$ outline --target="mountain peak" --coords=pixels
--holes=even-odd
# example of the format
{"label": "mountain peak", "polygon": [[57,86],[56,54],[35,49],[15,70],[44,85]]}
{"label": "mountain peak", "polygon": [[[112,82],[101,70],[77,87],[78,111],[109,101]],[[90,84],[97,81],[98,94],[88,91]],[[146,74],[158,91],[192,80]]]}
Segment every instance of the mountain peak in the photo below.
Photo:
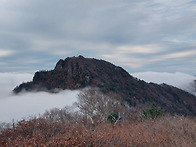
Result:
{"label": "mountain peak", "polygon": [[54,69],[49,71],[42,71],[36,72],[31,82],[24,83],[16,87],[13,91],[17,94],[23,90],[30,91],[41,91],[56,92],[56,89],[78,89],[88,87],[98,87],[103,92],[107,94],[111,92],[116,93],[131,106],[134,106],[140,103],[145,104],[149,104],[152,102],[154,102],[165,111],[173,114],[175,113],[187,115],[196,115],[196,97],[188,93],[174,87],[165,84],[163,85],[159,85],[152,83],[147,83],[141,80],[139,80],[133,77],[126,71],[122,68],[114,65],[106,61],[92,58],[85,58],[82,56],[77,57],[69,57],[65,59],[60,59],[57,63]]}

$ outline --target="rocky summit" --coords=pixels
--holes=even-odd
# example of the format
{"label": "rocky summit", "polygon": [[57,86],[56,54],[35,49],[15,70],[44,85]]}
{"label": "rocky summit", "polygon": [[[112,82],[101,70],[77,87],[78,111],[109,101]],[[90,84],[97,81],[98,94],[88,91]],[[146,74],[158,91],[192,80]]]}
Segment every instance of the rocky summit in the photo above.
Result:
{"label": "rocky summit", "polygon": [[174,87],[164,84],[160,85],[152,83],[147,83],[132,76],[126,71],[122,68],[114,65],[106,61],[92,58],[85,58],[82,56],[69,58],[69,57],[64,60],[59,60],[56,65],[54,69],[49,71],[42,71],[36,72],[31,82],[23,83],[15,88],[13,91],[16,94],[22,91],[40,91],[57,92],[60,88],[61,90],[68,89],[80,89],[86,87],[96,87],[100,88],[102,92],[106,93],[116,93],[131,106],[135,106],[138,104],[144,104],[148,105],[153,102],[164,111],[173,114],[191,115],[192,116],[196,115],[196,97],[184,91]]}

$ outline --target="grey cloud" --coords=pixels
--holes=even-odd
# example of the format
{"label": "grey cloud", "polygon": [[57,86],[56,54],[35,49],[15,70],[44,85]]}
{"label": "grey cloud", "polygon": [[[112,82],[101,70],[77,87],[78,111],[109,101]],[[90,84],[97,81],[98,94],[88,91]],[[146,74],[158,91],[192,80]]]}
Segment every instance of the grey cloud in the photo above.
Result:
{"label": "grey cloud", "polygon": [[[165,50],[161,53],[178,52],[182,50],[190,50],[195,48],[196,22],[196,10],[195,12],[196,2],[191,0],[174,2],[167,0],[161,0],[157,1],[153,0],[147,1],[143,0],[135,1],[102,0],[98,1],[85,0],[81,1],[75,0],[62,0],[56,1],[50,0],[46,1],[30,0],[29,1],[19,0],[17,2],[8,0],[8,1],[0,5],[4,9],[0,9],[0,38],[1,48],[5,48],[15,50],[19,52],[24,52],[27,58],[36,58],[36,54],[31,54],[33,50],[43,58],[52,58],[56,61],[59,57],[83,54],[85,56],[92,56],[94,55],[99,58],[103,57],[103,55],[113,52],[115,53],[115,48],[126,45],[131,46],[141,46],[152,45],[161,47]],[[136,58],[143,58],[144,55],[137,54]],[[131,54],[130,58],[135,54]]]}

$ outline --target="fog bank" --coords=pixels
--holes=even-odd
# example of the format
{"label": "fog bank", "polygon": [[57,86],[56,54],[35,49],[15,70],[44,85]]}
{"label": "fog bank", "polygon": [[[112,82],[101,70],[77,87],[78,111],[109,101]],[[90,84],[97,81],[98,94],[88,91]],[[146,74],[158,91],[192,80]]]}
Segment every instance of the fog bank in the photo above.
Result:
{"label": "fog bank", "polygon": [[[16,121],[31,116],[42,114],[47,110],[54,108],[62,108],[66,106],[70,106],[77,101],[77,96],[79,92],[78,90],[72,91],[68,90],[62,91],[56,94],[53,94],[45,92],[24,92],[17,95],[13,95],[12,91],[15,87],[23,82],[31,81],[33,77],[33,73],[0,73],[0,122],[12,122],[12,118]],[[167,73],[147,72],[141,72],[137,73],[130,74],[147,82],[152,82],[160,84],[165,83],[179,88],[189,92],[196,95],[196,85],[194,81],[196,77],[187,74],[181,73]]]}
{"label": "fog bank", "polygon": [[23,82],[32,80],[33,74],[25,73],[0,73],[0,104],[0,122],[11,122],[13,118],[15,121],[20,120],[27,117],[42,114],[46,111],[44,110],[49,110],[53,108],[62,108],[66,106],[70,106],[75,102],[76,102],[79,91],[72,91],[68,90],[62,91],[56,94],[53,94],[45,92],[24,92],[17,95],[13,94],[12,92],[13,88]]}

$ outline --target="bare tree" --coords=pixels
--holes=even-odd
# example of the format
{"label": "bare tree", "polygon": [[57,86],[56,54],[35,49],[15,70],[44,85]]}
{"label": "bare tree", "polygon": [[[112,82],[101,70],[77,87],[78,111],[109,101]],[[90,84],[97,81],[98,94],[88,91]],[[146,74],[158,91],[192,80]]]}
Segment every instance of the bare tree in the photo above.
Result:
{"label": "bare tree", "polygon": [[57,122],[55,121],[62,122],[75,122],[80,120],[80,115],[76,113],[73,107],[65,106],[67,107],[65,107],[61,109],[55,108],[48,111],[45,111],[45,112],[41,117],[46,119],[47,121],[52,122]]}
{"label": "bare tree", "polygon": [[121,102],[115,98],[110,96],[104,94],[97,88],[88,88],[79,93],[78,98],[78,102],[75,103],[75,104],[83,114],[88,116],[90,119],[92,124],[96,123],[95,122],[95,118],[98,118],[98,122],[103,122],[107,120],[108,116],[114,113],[118,113],[118,118],[115,120],[119,121],[120,117],[124,114],[125,110],[124,112],[125,107],[128,108],[128,105],[122,104],[122,102]]}

